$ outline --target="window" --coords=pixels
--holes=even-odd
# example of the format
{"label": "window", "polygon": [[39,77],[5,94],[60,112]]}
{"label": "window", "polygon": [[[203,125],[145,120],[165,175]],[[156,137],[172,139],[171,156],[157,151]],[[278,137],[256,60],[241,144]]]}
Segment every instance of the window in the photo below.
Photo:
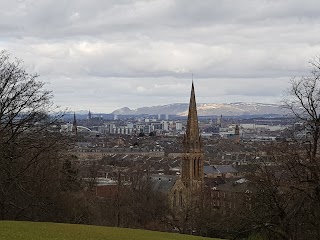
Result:
{"label": "window", "polygon": [[179,196],[180,194],[179,199],[179,206],[182,206],[183,204],[183,198],[182,191],[180,191],[180,192]]}

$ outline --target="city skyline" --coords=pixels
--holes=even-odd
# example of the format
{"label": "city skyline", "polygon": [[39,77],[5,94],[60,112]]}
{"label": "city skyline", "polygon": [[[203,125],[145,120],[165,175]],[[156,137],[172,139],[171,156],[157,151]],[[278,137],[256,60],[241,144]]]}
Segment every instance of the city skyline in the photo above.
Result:
{"label": "city skyline", "polygon": [[110,1],[106,2],[92,1],[68,1],[57,4],[53,1],[37,1],[22,0],[12,1],[0,0],[1,5],[0,16],[0,49],[6,49],[14,56],[23,60],[28,72],[40,74],[39,80],[47,82],[46,88],[53,91],[55,104],[74,110],[89,109],[94,112],[111,112],[116,109],[124,107],[134,108],[175,103],[188,103],[192,73],[194,77],[198,103],[215,103],[248,102],[279,103],[282,98],[291,78],[309,74],[308,61],[320,54],[319,12],[320,5],[319,1],[203,1],[199,2],[171,0],[153,1]]}

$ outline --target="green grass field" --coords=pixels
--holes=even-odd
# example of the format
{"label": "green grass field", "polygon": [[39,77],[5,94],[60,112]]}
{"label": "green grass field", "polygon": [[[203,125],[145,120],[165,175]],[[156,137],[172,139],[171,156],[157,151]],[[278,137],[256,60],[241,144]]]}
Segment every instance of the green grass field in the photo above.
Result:
{"label": "green grass field", "polygon": [[135,229],[117,228],[83,225],[70,224],[48,223],[29,222],[7,221],[0,221],[0,240],[22,240],[20,239],[29,240],[204,240],[209,239],[214,240],[211,238],[205,238],[201,237],[177,234],[142,230]]}

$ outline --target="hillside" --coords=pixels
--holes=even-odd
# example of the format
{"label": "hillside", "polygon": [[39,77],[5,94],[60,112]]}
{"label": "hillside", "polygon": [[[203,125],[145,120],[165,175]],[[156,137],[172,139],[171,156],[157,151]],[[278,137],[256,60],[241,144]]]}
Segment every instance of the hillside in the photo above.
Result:
{"label": "hillside", "polygon": [[[240,102],[236,103],[224,103],[220,104],[210,103],[201,103],[197,104],[198,114],[200,116],[210,116],[214,115],[219,116],[219,115],[228,116],[259,115],[283,115],[287,112],[279,105],[275,104],[251,103],[247,103]],[[112,114],[123,115],[139,115],[148,114],[150,115],[165,114],[183,116],[187,116],[188,112],[188,108],[189,104],[185,103],[177,103],[173,104],[163,105],[149,107],[145,107],[134,109],[130,109],[126,107],[113,111]]]}
{"label": "hillside", "polygon": [[0,240],[44,240],[42,239],[51,240],[151,240],[203,240],[208,239],[213,240],[215,239],[170,233],[159,232],[134,229],[117,228],[96,226],[70,224],[48,223],[29,222],[7,221],[0,221]]}

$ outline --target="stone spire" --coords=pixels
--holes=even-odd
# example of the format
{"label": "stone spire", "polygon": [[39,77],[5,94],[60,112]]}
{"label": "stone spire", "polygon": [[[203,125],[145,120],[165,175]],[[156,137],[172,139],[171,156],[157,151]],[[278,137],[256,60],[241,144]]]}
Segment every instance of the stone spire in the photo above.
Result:
{"label": "stone spire", "polygon": [[92,115],[90,110],[89,109],[88,116],[88,120],[91,120],[92,119]]}
{"label": "stone spire", "polygon": [[199,131],[198,120],[196,103],[194,85],[192,81],[192,83],[191,94],[190,99],[188,117],[186,132],[184,136],[183,142],[184,152],[187,153],[192,153],[192,152],[196,153],[200,153],[201,151],[201,141]]}
{"label": "stone spire", "polygon": [[203,165],[203,157],[201,139],[199,131],[197,111],[196,104],[194,86],[193,81],[192,83],[190,101],[189,108],[187,126],[186,131],[183,140],[183,144],[182,165],[182,180],[188,190],[192,192],[198,191],[203,189],[204,180]]}
{"label": "stone spire", "polygon": [[72,130],[73,133],[77,134],[77,126],[76,115],[74,111],[74,116]]}

